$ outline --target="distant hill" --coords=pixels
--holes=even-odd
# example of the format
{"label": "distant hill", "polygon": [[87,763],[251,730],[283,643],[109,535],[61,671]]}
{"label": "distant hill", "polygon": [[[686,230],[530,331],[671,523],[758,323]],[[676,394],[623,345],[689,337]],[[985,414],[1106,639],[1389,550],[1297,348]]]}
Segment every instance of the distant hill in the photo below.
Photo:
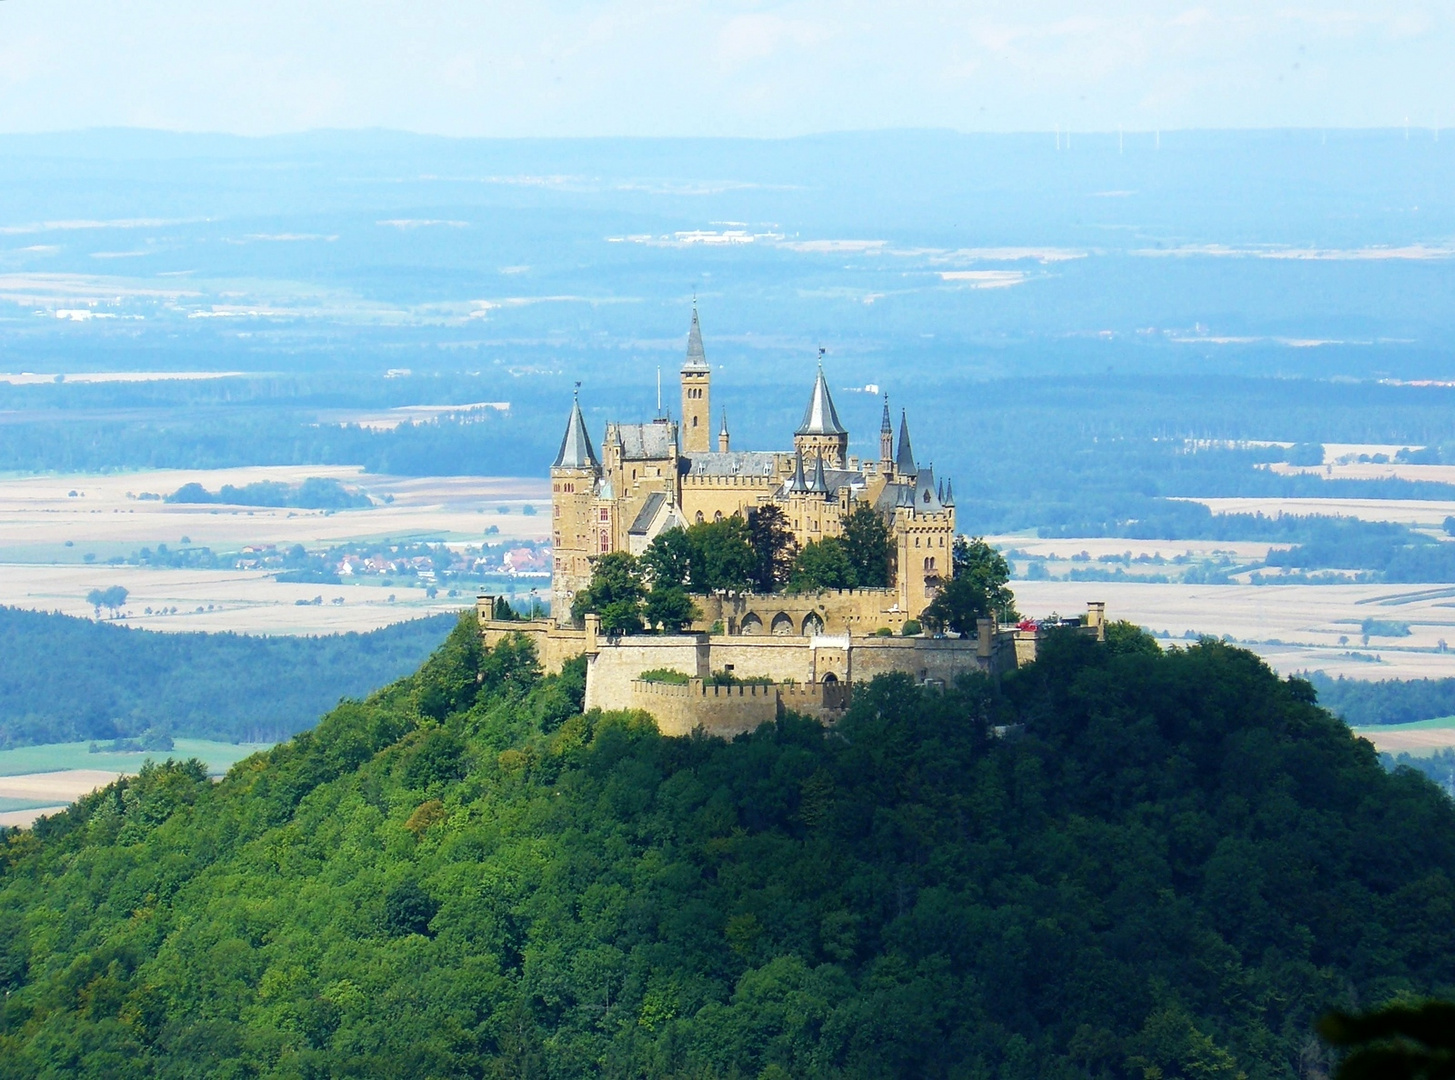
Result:
{"label": "distant hill", "polygon": [[117,784],[0,845],[0,1054],[6,1076],[948,1077],[1268,1077],[1325,1074],[1329,1062],[1311,1028],[1324,1009],[1455,990],[1455,806],[1419,775],[1382,770],[1371,747],[1315,705],[1308,683],[1281,680],[1251,654],[1210,641],[1165,654],[1137,630],[1118,624],[1105,644],[1053,635],[1036,663],[995,685],[976,679],[939,693],[895,675],[862,687],[835,731],[791,716],[736,740],[661,737],[645,715],[581,715],[583,666],[541,679],[526,647],[482,651],[468,617],[418,672],[209,784],[198,767],[171,764]]}
{"label": "distant hill", "polygon": [[151,730],[177,736],[256,742],[276,741],[312,726],[319,714],[345,697],[360,697],[416,668],[442,640],[455,620],[448,614],[400,623],[374,632],[308,637],[156,632],[116,626],[68,616],[0,607],[0,748],[17,745],[136,736]]}

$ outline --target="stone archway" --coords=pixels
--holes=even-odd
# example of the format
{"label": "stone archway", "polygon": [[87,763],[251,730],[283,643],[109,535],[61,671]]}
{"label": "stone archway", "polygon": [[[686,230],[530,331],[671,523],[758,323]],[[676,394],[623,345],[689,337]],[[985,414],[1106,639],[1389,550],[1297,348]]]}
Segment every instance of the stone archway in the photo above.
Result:
{"label": "stone archway", "polygon": [[804,618],[801,629],[802,636],[811,637],[823,633],[824,625],[822,618],[815,612],[810,611]]}
{"label": "stone archway", "polygon": [[763,632],[763,626],[761,618],[754,613],[751,612],[744,616],[740,624],[739,633],[748,636],[761,635]]}
{"label": "stone archway", "polygon": [[838,677],[831,671],[824,673],[820,681],[826,686],[836,686],[839,682]]}
{"label": "stone archway", "polygon": [[794,626],[792,618],[786,612],[781,612],[774,616],[771,625],[771,633],[775,636],[791,636],[794,632]]}

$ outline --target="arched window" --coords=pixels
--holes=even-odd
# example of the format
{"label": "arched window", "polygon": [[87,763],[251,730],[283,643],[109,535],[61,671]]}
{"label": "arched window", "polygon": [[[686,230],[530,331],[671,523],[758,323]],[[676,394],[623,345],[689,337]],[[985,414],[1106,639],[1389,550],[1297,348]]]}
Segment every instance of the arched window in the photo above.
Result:
{"label": "arched window", "polygon": [[781,612],[774,616],[771,625],[771,633],[775,636],[788,636],[793,634],[794,630],[794,626],[791,617],[783,612]]}
{"label": "arched window", "polygon": [[723,515],[720,510],[715,512],[714,517],[714,522],[721,522],[723,519]]}
{"label": "arched window", "polygon": [[763,633],[763,628],[762,621],[756,614],[749,612],[743,619],[740,625],[740,634],[748,636],[759,635]]}
{"label": "arched window", "polygon": [[699,524],[704,522],[705,519],[702,511],[698,511],[695,515],[695,522]]}

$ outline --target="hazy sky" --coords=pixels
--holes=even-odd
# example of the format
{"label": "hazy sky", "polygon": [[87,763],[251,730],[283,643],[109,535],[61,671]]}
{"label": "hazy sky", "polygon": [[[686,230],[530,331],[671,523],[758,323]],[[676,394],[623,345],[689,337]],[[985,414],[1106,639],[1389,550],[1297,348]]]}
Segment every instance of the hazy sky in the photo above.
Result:
{"label": "hazy sky", "polygon": [[870,3],[862,0],[561,2],[464,0],[0,0],[0,130],[15,132],[119,125],[259,134],[323,127],[383,127],[459,135],[786,135],[823,130],[931,126],[964,130],[1137,129],[1189,127],[1450,125],[1455,119],[1455,4],[1347,0],[1218,3],[1096,2]]}

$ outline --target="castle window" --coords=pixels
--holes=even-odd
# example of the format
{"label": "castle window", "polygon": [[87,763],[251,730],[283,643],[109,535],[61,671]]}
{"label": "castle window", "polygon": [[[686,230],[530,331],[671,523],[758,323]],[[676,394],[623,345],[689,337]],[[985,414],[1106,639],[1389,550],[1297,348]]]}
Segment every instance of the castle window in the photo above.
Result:
{"label": "castle window", "polygon": [[604,523],[609,522],[609,508],[601,508],[599,512],[599,520]]}
{"label": "castle window", "polygon": [[704,514],[700,511],[698,511],[695,516],[695,522],[700,524],[705,521]]}
{"label": "castle window", "polygon": [[717,511],[714,515],[714,522],[720,522],[724,519],[721,511]]}
{"label": "castle window", "polygon": [[609,550],[609,538],[607,534],[603,532],[600,537],[600,551],[606,554]]}
{"label": "castle window", "polygon": [[692,425],[694,428],[698,426],[698,417],[694,415],[692,418]]}
{"label": "castle window", "polygon": [[920,546],[920,537],[917,535],[915,538],[915,546],[918,547]]}

